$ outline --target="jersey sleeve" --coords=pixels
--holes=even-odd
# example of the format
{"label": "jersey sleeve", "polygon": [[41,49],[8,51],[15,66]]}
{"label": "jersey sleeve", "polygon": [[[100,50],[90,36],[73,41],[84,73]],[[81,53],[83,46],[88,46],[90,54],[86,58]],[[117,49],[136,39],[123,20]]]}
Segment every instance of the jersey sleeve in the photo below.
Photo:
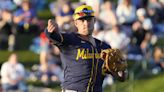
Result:
{"label": "jersey sleeve", "polygon": [[101,44],[103,50],[108,49],[112,48],[111,47],[110,45],[104,42],[102,42],[102,46]]}
{"label": "jersey sleeve", "polygon": [[49,30],[45,29],[45,33],[48,38],[52,44],[59,46],[66,46],[70,44],[71,42],[71,34],[66,33],[62,33],[58,32],[48,33],[48,31]]}

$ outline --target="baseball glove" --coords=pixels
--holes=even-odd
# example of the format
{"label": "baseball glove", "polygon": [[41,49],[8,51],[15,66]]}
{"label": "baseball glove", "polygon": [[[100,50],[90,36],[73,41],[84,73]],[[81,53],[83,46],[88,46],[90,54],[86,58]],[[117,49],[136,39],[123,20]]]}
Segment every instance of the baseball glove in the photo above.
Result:
{"label": "baseball glove", "polygon": [[107,74],[111,74],[118,78],[121,82],[122,81],[125,79],[125,75],[127,68],[127,63],[123,57],[123,56],[120,50],[118,49],[105,49],[107,50],[103,50],[101,53],[101,58],[102,58],[104,62],[102,68],[102,73]]}

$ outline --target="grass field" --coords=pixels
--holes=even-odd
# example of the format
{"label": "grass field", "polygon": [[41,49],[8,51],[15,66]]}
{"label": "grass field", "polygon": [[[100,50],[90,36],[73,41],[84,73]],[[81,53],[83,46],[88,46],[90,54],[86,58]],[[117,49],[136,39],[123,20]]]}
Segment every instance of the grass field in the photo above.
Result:
{"label": "grass field", "polygon": [[105,88],[105,92],[164,92],[164,86],[163,88],[164,82],[164,75],[162,74],[158,75],[157,75],[153,77],[147,79],[143,79],[131,81],[129,81],[122,83],[119,82],[118,84],[118,82],[111,86],[112,87],[107,87]]}
{"label": "grass field", "polygon": [[[105,87],[104,92],[163,92],[164,90],[164,86],[163,88],[164,82],[164,75],[160,74],[161,75],[157,75],[151,78],[147,79],[136,80],[132,82],[128,81],[121,83],[123,82],[118,82],[114,84],[111,86],[109,86]],[[53,88],[53,91],[51,92],[61,92],[61,88],[59,86],[55,85]]]}
{"label": "grass field", "polygon": [[[121,83],[123,82],[118,82],[114,84],[111,86],[109,86],[105,87],[104,92],[163,92],[164,90],[164,86],[163,88],[164,82],[164,75],[160,74],[162,75],[157,75],[154,77],[147,79],[136,80],[132,82],[128,81]],[[53,87],[53,92],[61,92],[61,90],[59,86],[55,85],[54,89]]]}
{"label": "grass field", "polygon": [[135,85],[134,86],[134,92],[163,92],[164,90],[164,85],[163,87],[164,83],[164,75],[160,75],[155,77],[154,78],[141,80],[136,81]]}

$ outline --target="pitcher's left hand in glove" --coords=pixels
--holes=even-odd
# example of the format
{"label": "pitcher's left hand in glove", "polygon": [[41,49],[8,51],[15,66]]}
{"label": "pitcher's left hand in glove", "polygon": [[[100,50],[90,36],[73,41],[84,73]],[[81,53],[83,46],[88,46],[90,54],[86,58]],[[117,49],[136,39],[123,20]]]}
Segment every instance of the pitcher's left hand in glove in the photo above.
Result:
{"label": "pitcher's left hand in glove", "polygon": [[123,81],[126,79],[127,75],[127,63],[123,57],[123,56],[120,50],[118,49],[105,49],[107,50],[103,50],[101,53],[101,57],[104,61],[104,63],[102,67],[102,72],[106,74],[111,74],[118,79],[118,80]]}

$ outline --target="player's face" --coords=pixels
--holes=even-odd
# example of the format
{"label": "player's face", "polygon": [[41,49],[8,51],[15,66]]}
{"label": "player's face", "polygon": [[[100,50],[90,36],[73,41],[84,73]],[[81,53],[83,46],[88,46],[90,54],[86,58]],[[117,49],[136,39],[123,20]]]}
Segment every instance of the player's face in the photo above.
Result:
{"label": "player's face", "polygon": [[91,35],[93,31],[94,27],[94,23],[95,21],[94,17],[87,17],[89,18],[84,18],[73,21],[75,22],[75,26],[77,27],[78,31],[79,34],[86,35]]}
{"label": "player's face", "polygon": [[16,54],[12,54],[9,58],[10,63],[12,64],[16,64],[17,62],[17,55]]}

